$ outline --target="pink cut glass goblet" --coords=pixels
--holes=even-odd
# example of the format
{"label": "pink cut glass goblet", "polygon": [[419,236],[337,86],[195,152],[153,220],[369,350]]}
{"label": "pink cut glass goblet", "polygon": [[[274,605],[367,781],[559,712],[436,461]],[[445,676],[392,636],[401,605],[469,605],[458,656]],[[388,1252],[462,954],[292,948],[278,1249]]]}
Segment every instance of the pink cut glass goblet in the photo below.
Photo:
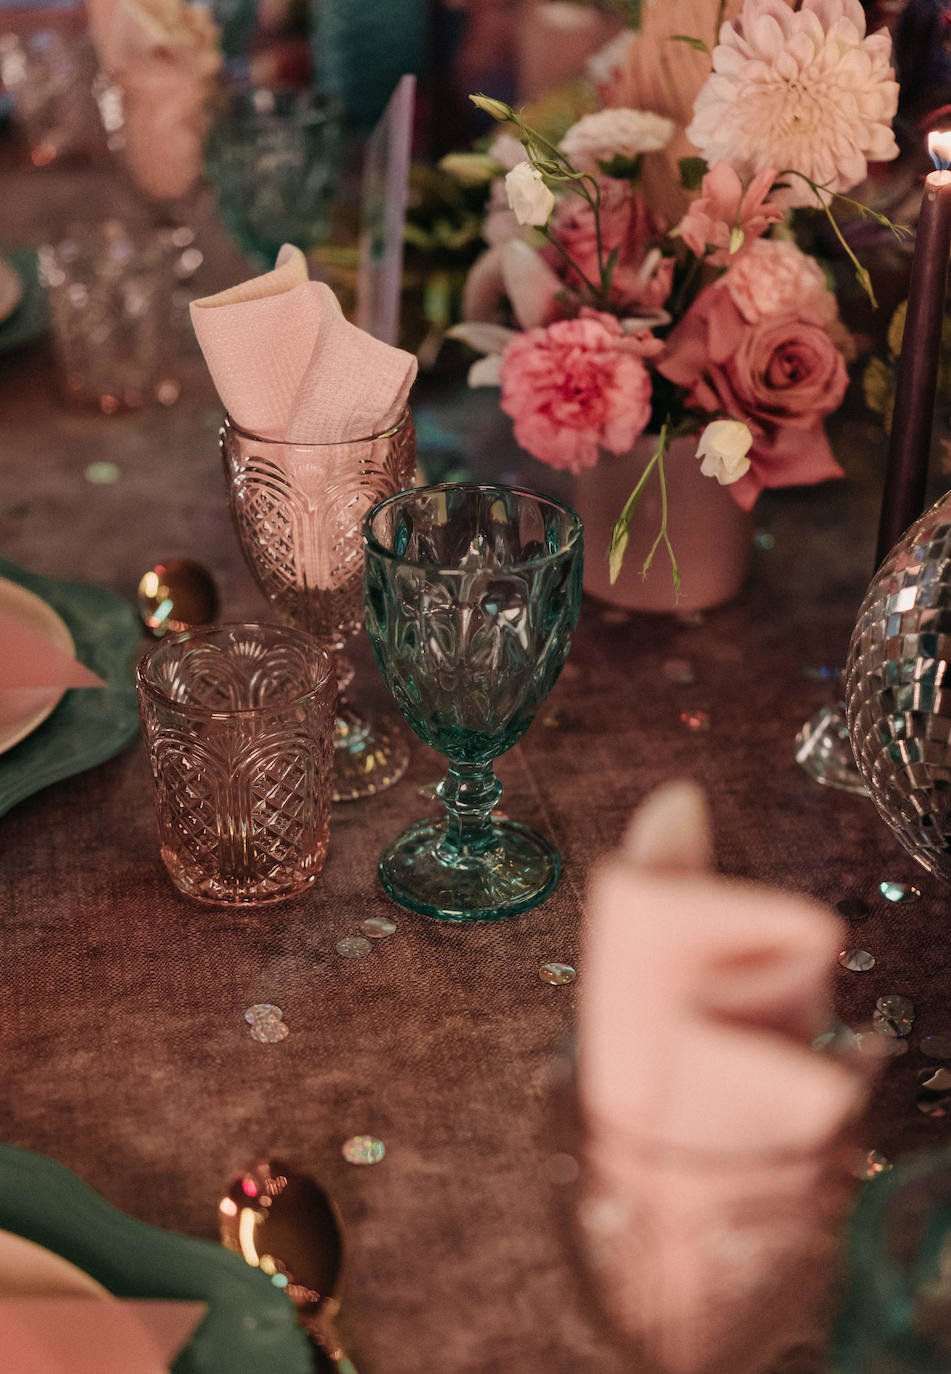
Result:
{"label": "pink cut glass goblet", "polygon": [[340,694],[334,737],[335,800],[350,800],[373,794],[393,784],[408,767],[408,745],[399,732],[353,708],[345,695],[354,673],[345,651],[351,638],[362,630],[363,517],[382,499],[412,486],[416,462],[415,431],[408,409],[391,428],[373,435],[344,442],[308,444],[281,441],[248,433],[227,416],[219,435],[232,516],[244,557],[262,593],[282,621],[312,633],[334,657]]}

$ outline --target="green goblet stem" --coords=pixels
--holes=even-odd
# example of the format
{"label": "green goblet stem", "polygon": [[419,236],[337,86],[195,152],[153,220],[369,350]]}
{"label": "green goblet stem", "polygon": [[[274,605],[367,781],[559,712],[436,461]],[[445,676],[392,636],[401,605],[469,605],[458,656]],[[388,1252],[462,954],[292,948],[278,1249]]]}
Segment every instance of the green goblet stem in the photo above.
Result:
{"label": "green goblet stem", "polygon": [[491,819],[492,813],[502,794],[502,785],[495,777],[492,760],[482,763],[450,763],[447,777],[437,786],[437,794],[448,812],[448,823],[442,839],[437,848],[441,861],[456,867],[463,867],[468,858],[482,855],[498,846],[499,840]]}

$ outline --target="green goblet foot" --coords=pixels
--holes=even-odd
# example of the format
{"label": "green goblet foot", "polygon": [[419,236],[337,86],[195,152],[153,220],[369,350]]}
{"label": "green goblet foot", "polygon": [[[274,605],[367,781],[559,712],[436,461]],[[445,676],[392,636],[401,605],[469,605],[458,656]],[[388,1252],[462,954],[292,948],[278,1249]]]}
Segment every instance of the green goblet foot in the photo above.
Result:
{"label": "green goblet foot", "polygon": [[519,822],[496,820],[490,824],[491,841],[482,853],[461,858],[446,849],[448,822],[420,821],[399,835],[381,856],[378,872],[383,889],[397,903],[419,913],[444,920],[457,922],[498,920],[526,910],[542,902],[554,890],[562,870],[557,850],[543,837]]}

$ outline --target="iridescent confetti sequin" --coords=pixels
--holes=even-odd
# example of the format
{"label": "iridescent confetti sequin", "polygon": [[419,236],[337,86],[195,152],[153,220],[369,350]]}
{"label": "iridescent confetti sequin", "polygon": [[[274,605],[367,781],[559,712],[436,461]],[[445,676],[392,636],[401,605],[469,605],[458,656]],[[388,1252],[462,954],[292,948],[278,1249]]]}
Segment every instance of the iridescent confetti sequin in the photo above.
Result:
{"label": "iridescent confetti sequin", "polygon": [[94,485],[104,485],[116,483],[120,476],[120,467],[113,462],[103,461],[97,461],[87,465],[84,471],[85,480]]}
{"label": "iridescent confetti sequin", "polygon": [[571,965],[553,962],[542,964],[538,971],[538,976],[542,981],[552,985],[564,985],[573,982],[576,977],[576,971]]}
{"label": "iridescent confetti sequin", "polygon": [[839,964],[850,971],[859,973],[870,971],[875,965],[876,961],[874,956],[866,950],[854,948],[846,948],[839,953],[838,960]]}
{"label": "iridescent confetti sequin", "polygon": [[709,714],[701,710],[682,711],[679,718],[682,725],[691,732],[696,733],[709,731],[711,722]]}
{"label": "iridescent confetti sequin", "polygon": [[253,1025],[260,1021],[281,1020],[283,1016],[283,1010],[274,1004],[264,1003],[262,1004],[254,1004],[245,1011],[244,1018],[249,1024]]}
{"label": "iridescent confetti sequin", "polygon": [[254,1004],[245,1011],[244,1018],[250,1025],[251,1038],[260,1043],[278,1043],[288,1036],[289,1028],[283,1021],[283,1010],[273,1003]]}
{"label": "iridescent confetti sequin", "polygon": [[423,799],[432,801],[438,799],[437,791],[439,784],[438,782],[430,782],[419,786],[417,790],[417,795]]}
{"label": "iridescent confetti sequin", "polygon": [[261,1021],[252,1026],[250,1033],[252,1039],[260,1043],[277,1044],[289,1035],[289,1027],[281,1020],[275,1019],[271,1021]]}
{"label": "iridescent confetti sequin", "polygon": [[542,717],[541,724],[545,727],[551,729],[560,729],[564,728],[564,718],[559,712],[551,712]]}
{"label": "iridescent confetti sequin", "polygon": [[872,909],[868,902],[860,898],[854,897],[849,897],[839,900],[836,904],[836,910],[846,919],[853,923],[861,922],[869,918],[872,913]]}
{"label": "iridescent confetti sequin", "polygon": [[369,1135],[356,1135],[345,1141],[342,1147],[343,1158],[349,1163],[356,1165],[371,1165],[379,1163],[385,1156],[385,1145],[381,1140]]}
{"label": "iridescent confetti sequin", "polygon": [[893,903],[911,902],[919,899],[921,894],[919,889],[910,884],[888,881],[884,881],[879,884],[879,891],[886,900]]}
{"label": "iridescent confetti sequin", "polygon": [[914,1024],[915,1014],[913,1003],[907,998],[896,994],[879,997],[872,1018],[873,1029],[880,1035],[891,1037],[905,1037],[909,1035]]}
{"label": "iridescent confetti sequin", "polygon": [[918,1089],[916,1099],[916,1107],[922,1114],[934,1118],[943,1118],[951,1114],[951,1070],[943,1068],[928,1068],[920,1071],[918,1075]]}
{"label": "iridescent confetti sequin", "polygon": [[390,918],[377,916],[368,918],[363,921],[360,928],[364,935],[372,939],[381,939],[393,935],[398,929],[397,923]]}
{"label": "iridescent confetti sequin", "polygon": [[907,1053],[909,1048],[907,1039],[892,1037],[874,1031],[856,1032],[856,1044],[860,1054],[870,1058],[881,1059],[901,1056]]}
{"label": "iridescent confetti sequin", "polygon": [[373,948],[370,941],[362,937],[348,936],[337,942],[335,946],[336,951],[342,958],[357,960],[367,957]]}
{"label": "iridescent confetti sequin", "polygon": [[932,1059],[951,1059],[951,1033],[940,1033],[923,1037],[920,1042],[920,1049],[925,1056]]}
{"label": "iridescent confetti sequin", "polygon": [[663,675],[670,682],[682,685],[688,685],[696,682],[696,673],[693,665],[689,660],[681,658],[673,658],[665,661],[663,665]]}
{"label": "iridescent confetti sequin", "polygon": [[812,1043],[813,1050],[830,1055],[853,1053],[857,1049],[856,1037],[854,1032],[842,1022],[834,1021],[829,1028],[815,1038]]}
{"label": "iridescent confetti sequin", "polygon": [[767,551],[772,549],[775,545],[775,538],[769,531],[763,530],[757,530],[754,535],[754,547],[758,550]]}
{"label": "iridescent confetti sequin", "polygon": [[876,1150],[869,1150],[862,1153],[857,1161],[853,1171],[855,1177],[862,1180],[870,1180],[893,1169],[893,1164],[885,1155]]}
{"label": "iridescent confetti sequin", "polygon": [[603,624],[611,626],[618,626],[627,625],[631,619],[631,615],[628,611],[620,609],[606,609],[601,612],[600,619]]}

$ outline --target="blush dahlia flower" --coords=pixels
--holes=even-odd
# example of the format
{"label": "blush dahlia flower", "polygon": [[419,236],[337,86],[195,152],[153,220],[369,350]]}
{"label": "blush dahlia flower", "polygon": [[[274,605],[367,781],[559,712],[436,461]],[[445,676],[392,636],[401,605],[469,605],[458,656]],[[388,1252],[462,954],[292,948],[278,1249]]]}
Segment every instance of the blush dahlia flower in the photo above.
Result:
{"label": "blush dahlia flower", "polygon": [[[802,172],[829,193],[847,191],[865,179],[868,161],[890,160],[899,152],[890,126],[897,109],[898,89],[890,63],[890,38],[886,30],[866,36],[865,14],[859,0],[805,0],[797,11],[785,0],[747,0],[737,19],[723,25],[713,55],[713,70],[697,98],[687,136],[711,165],[721,158],[730,163],[745,182],[765,167]],[[802,177],[788,176],[788,189],[774,191],[771,199],[785,207],[816,204],[815,193]]]}

